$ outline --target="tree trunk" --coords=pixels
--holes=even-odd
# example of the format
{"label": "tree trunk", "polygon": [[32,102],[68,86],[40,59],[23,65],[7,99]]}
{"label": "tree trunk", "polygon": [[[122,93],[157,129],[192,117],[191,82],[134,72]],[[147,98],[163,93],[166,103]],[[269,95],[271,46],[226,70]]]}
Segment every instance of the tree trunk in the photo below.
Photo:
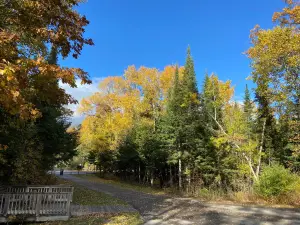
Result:
{"label": "tree trunk", "polygon": [[[261,158],[263,147],[265,134],[266,120],[265,118],[263,125],[262,135],[261,138],[261,142],[259,150],[259,157],[258,164],[256,170],[256,177],[258,178],[260,170],[261,162]],[[258,179],[257,180],[258,182]]]}
{"label": "tree trunk", "polygon": [[140,184],[141,182],[141,172],[140,163],[139,161],[138,174],[138,178]]}
{"label": "tree trunk", "polygon": [[153,169],[151,169],[151,173],[150,177],[151,175],[150,180],[150,184],[152,188],[154,183],[154,178]]}
{"label": "tree trunk", "polygon": [[147,168],[144,173],[144,175],[143,184],[147,184]]}
{"label": "tree trunk", "polygon": [[170,164],[169,172],[170,178],[169,182],[171,187],[173,186],[173,178],[172,167]]}
{"label": "tree trunk", "polygon": [[188,179],[188,183],[189,193],[191,190],[191,170],[189,170]]}
{"label": "tree trunk", "polygon": [[189,166],[186,166],[185,168],[186,178],[187,184],[186,189],[186,193],[189,193],[190,192],[191,182],[191,176],[189,168]]}
{"label": "tree trunk", "polygon": [[179,186],[179,190],[183,189],[182,188],[182,171],[181,158],[179,158],[178,161],[178,174]]}
{"label": "tree trunk", "polygon": [[[257,170],[255,172],[251,161],[251,159],[244,153],[246,152],[242,152],[242,155],[246,160],[247,161],[250,168],[252,174],[256,182],[257,180],[258,182],[258,176],[256,172]],[[222,126],[214,117],[210,115],[214,120],[224,135],[228,136],[228,135]],[[235,142],[233,141],[234,146],[238,149],[241,150],[242,150],[240,146]],[[259,172],[259,167],[258,169]]]}
{"label": "tree trunk", "polygon": [[102,176],[102,167],[100,163],[99,168],[99,174],[101,178]]}

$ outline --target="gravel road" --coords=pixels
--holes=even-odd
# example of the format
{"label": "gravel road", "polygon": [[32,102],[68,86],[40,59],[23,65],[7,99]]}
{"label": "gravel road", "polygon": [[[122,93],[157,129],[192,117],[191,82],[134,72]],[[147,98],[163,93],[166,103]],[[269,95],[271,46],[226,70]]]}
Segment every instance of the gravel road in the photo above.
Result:
{"label": "gravel road", "polygon": [[271,208],[255,206],[228,205],[222,204],[210,204],[189,198],[173,198],[162,195],[155,195],[122,188],[114,185],[97,182],[93,182],[88,180],[69,175],[64,175],[63,178],[70,180],[95,191],[103,192],[127,202],[134,208],[139,211],[143,218],[146,225],[176,225],[203,224],[207,225],[228,224],[238,224],[251,225],[262,224],[267,225],[271,224],[286,225],[300,225],[300,209],[276,208]]}

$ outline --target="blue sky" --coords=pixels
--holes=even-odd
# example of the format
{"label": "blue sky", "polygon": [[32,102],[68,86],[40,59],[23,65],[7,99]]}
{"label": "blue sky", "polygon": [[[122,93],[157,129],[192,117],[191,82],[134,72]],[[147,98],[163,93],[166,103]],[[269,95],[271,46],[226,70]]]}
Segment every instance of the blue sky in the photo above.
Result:
{"label": "blue sky", "polygon": [[[90,21],[90,25],[86,29],[85,36],[94,39],[95,46],[86,46],[78,60],[70,58],[60,61],[61,66],[79,67],[88,72],[92,79],[98,83],[101,78],[111,75],[121,75],[128,65],[154,67],[162,69],[167,65],[177,63],[184,66],[187,45],[190,45],[195,65],[199,89],[201,87],[205,71],[217,73],[221,80],[231,80],[236,89],[235,94],[237,101],[242,98],[246,82],[253,88],[251,81],[247,81],[246,77],[250,75],[251,71],[247,57],[242,53],[250,47],[249,32],[257,24],[266,29],[274,26],[271,20],[273,13],[282,9],[284,5],[282,0],[214,0],[122,0],[89,0],[85,3],[79,5],[78,11]],[[89,87],[84,87],[84,91],[80,90],[71,90],[78,99],[89,94],[95,90],[97,83]]]}

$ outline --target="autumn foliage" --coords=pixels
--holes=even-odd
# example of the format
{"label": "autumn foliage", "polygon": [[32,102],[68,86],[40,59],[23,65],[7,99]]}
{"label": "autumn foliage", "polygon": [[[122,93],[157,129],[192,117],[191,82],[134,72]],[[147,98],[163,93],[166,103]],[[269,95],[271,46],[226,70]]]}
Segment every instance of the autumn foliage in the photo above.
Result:
{"label": "autumn foliage", "polygon": [[84,45],[93,45],[92,40],[84,37],[85,28],[90,22],[74,9],[81,1],[77,0],[44,1],[40,0],[13,0],[9,1],[1,0],[0,5],[0,128],[0,182],[21,183],[30,183],[45,182],[46,177],[45,172],[60,161],[67,161],[75,155],[76,134],[66,132],[70,124],[66,118],[71,114],[64,106],[77,101],[58,84],[65,83],[74,88],[76,87],[75,79],[80,79],[82,83],[91,83],[86,72],[80,68],[73,68],[61,67],[57,62],[58,57],[70,57],[78,58]]}
{"label": "autumn foliage", "polygon": [[[168,65],[161,71],[155,68],[129,66],[121,76],[106,77],[99,85],[99,91],[81,101],[80,112],[86,116],[79,132],[80,139],[79,150],[94,160],[102,176],[109,173],[124,179],[152,186],[159,183],[160,187],[175,187],[182,192],[198,195],[201,188],[226,192],[252,192],[252,188],[262,186],[267,191],[273,188],[264,184],[276,179],[276,175],[266,178],[265,174],[279,164],[285,167],[282,171],[298,179],[293,173],[300,172],[299,135],[299,93],[300,81],[299,76],[300,54],[299,23],[299,5],[295,1],[289,0],[282,12],[275,13],[272,20],[277,24],[273,29],[265,30],[257,26],[250,32],[251,47],[246,52],[251,61],[252,74],[250,78],[256,85],[253,100],[247,85],[243,102],[235,101],[234,88],[230,80],[223,81],[214,73],[205,75],[204,80],[198,88],[193,58],[189,46],[184,67]],[[292,188],[289,193],[293,196],[299,192]],[[276,190],[280,185],[272,184]]]}
{"label": "autumn foliage", "polygon": [[[62,82],[76,89],[76,81],[80,80],[82,84],[91,84],[89,76],[83,69],[63,67],[59,65],[58,58],[73,57],[77,60],[84,46],[94,45],[92,40],[83,36],[89,21],[75,10],[81,0],[0,0],[0,182],[24,184],[47,183],[43,178],[48,177],[44,174],[55,165],[68,162],[79,152],[79,157],[97,166],[102,176],[108,174],[146,185],[176,188],[181,192],[197,195],[203,190],[217,190],[223,192],[251,192],[255,186],[263,196],[277,196],[297,195],[295,188],[298,178],[295,174],[300,172],[300,78],[300,36],[299,32],[300,14],[300,4],[293,0],[286,0],[286,7],[280,12],[275,12],[273,16],[274,28],[266,30],[257,25],[250,33],[251,46],[246,52],[251,62],[252,73],[250,78],[256,85],[253,90],[245,88],[244,102],[235,101],[233,84],[229,80],[223,81],[214,73],[205,75],[202,79],[196,76],[194,61],[190,47],[188,47],[184,66],[174,65],[167,65],[164,69],[130,66],[120,75],[106,77],[99,85],[98,91],[80,101],[79,111],[85,118],[80,126],[71,128],[68,119],[71,113],[65,106],[77,101],[61,87]],[[278,185],[284,191],[277,191],[276,183],[279,175],[293,178],[290,185]],[[270,188],[270,181],[274,187]]]}
{"label": "autumn foliage", "polygon": [[41,114],[32,101],[33,96],[38,96],[54,103],[59,104],[64,104],[73,103],[76,101],[62,89],[57,86],[51,84],[57,81],[70,84],[68,85],[75,87],[75,79],[80,78],[83,83],[90,83],[86,72],[79,68],[63,68],[57,65],[49,65],[46,60],[47,52],[47,46],[52,45],[64,57],[71,55],[77,59],[84,45],[93,45],[92,39],[83,38],[84,28],[89,22],[84,16],[80,16],[73,8],[81,1],[52,1],[14,0],[12,1],[1,1],[0,8],[0,96],[0,102],[1,106],[14,115],[18,114],[22,119],[35,118]]}
{"label": "autumn foliage", "polygon": [[107,148],[113,150],[117,148],[125,136],[137,121],[142,119],[147,123],[153,125],[165,109],[165,102],[167,98],[169,90],[172,84],[173,75],[175,70],[175,66],[168,66],[162,71],[152,68],[141,67],[137,69],[133,66],[129,66],[123,76],[107,77],[99,84],[99,91],[90,97],[82,100],[79,111],[87,116],[83,122],[81,130],[81,140],[83,144],[91,149],[96,149],[101,139],[102,141],[103,152]]}

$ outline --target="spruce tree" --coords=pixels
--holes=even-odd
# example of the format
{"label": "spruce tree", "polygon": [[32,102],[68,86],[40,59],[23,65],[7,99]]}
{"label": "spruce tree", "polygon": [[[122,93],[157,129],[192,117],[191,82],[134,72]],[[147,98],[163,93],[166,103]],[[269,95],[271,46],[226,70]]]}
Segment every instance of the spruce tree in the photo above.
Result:
{"label": "spruce tree", "polygon": [[183,87],[185,94],[192,93],[198,93],[196,78],[196,76],[194,68],[194,62],[192,58],[191,53],[190,47],[188,47],[187,52],[186,62],[184,68]]}
{"label": "spruce tree", "polygon": [[[163,134],[164,140],[168,148],[169,156],[168,158],[169,164],[178,164],[178,186],[180,190],[182,188],[181,163],[182,152],[183,136],[183,112],[182,108],[183,102],[183,94],[182,87],[181,83],[179,79],[179,73],[177,65],[175,70],[173,82],[173,86],[169,94],[170,95],[168,99],[167,106],[167,111],[162,121],[163,125],[161,126],[162,130],[161,134]],[[173,177],[171,169],[170,172],[170,183],[173,183]]]}
{"label": "spruce tree", "polygon": [[265,155],[264,160],[266,164],[270,164],[272,160],[274,155],[276,155],[276,146],[278,143],[276,144],[276,137],[278,136],[276,128],[276,121],[274,117],[274,113],[272,108],[271,105],[270,99],[265,95],[259,94],[263,92],[266,93],[269,91],[267,86],[265,82],[261,82],[258,86],[256,92],[256,100],[258,104],[258,116],[256,120],[255,128],[254,132],[260,136],[260,142],[263,147],[264,157]]}
{"label": "spruce tree", "polygon": [[47,60],[48,64],[55,65],[59,64],[58,63],[58,49],[54,46],[52,46],[49,54],[47,58]]}
{"label": "spruce tree", "polygon": [[250,94],[247,83],[246,85],[244,99],[244,111],[246,115],[247,119],[248,122],[252,120],[253,106],[251,100]]}
{"label": "spruce tree", "polygon": [[175,114],[173,115],[178,117],[180,114],[180,108],[183,102],[182,93],[182,87],[180,83],[179,76],[179,72],[178,67],[177,65],[175,70],[174,77],[174,82],[173,87],[172,89],[169,104],[170,102],[169,109]]}
{"label": "spruce tree", "polygon": [[190,184],[191,180],[191,172],[193,168],[194,164],[193,159],[198,153],[198,147],[202,140],[202,134],[199,134],[199,127],[200,123],[199,118],[199,95],[196,80],[196,74],[194,68],[194,62],[192,58],[191,53],[190,47],[188,47],[186,60],[183,78],[182,83],[182,89],[184,98],[182,106],[182,118],[181,118],[183,130],[182,135],[182,158],[184,162],[184,165],[187,184],[187,191],[189,191]]}
{"label": "spruce tree", "polygon": [[248,86],[246,83],[244,98],[244,114],[246,119],[248,134],[248,138],[250,138],[251,134],[253,134],[254,123],[253,114],[253,110],[254,112],[253,106],[250,95],[250,92],[248,88]]}

